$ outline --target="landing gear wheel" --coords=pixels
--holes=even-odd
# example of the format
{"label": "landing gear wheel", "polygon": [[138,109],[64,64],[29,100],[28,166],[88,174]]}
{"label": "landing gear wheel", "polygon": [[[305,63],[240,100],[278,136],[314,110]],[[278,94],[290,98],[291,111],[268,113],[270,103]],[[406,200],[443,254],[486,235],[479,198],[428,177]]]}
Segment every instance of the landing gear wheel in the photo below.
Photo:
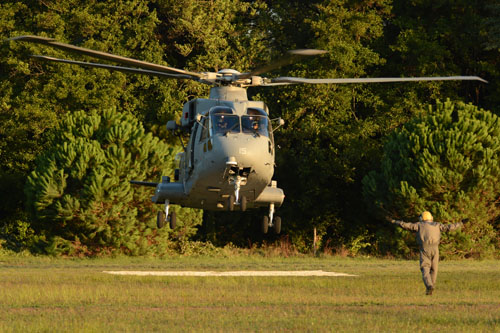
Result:
{"label": "landing gear wheel", "polygon": [[230,195],[228,199],[228,209],[229,211],[233,211],[234,209],[235,199],[234,195]]}
{"label": "landing gear wheel", "polygon": [[159,211],[157,214],[157,228],[160,229],[164,227],[166,218],[165,217],[165,213],[163,211]]}
{"label": "landing gear wheel", "polygon": [[276,234],[280,234],[281,230],[281,217],[277,216],[275,217],[274,218],[274,230]]}
{"label": "landing gear wheel", "polygon": [[176,228],[176,212],[173,212],[170,214],[170,218],[169,225],[172,230]]}
{"label": "landing gear wheel", "polygon": [[262,232],[265,234],[267,234],[269,225],[269,218],[268,216],[264,216],[262,220]]}
{"label": "landing gear wheel", "polygon": [[245,212],[247,207],[247,200],[245,196],[242,196],[240,200],[240,208],[242,212]]}

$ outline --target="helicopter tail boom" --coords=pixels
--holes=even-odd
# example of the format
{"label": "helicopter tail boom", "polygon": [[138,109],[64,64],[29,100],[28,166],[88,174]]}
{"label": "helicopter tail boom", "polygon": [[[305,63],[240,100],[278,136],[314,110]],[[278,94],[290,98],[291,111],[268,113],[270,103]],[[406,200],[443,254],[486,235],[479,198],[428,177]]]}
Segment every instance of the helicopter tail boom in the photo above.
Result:
{"label": "helicopter tail boom", "polygon": [[130,184],[148,187],[156,187],[155,193],[153,197],[151,197],[152,202],[159,204],[163,203],[167,200],[172,203],[174,203],[180,200],[185,199],[184,187],[182,183],[176,182],[170,182],[170,177],[166,177],[164,176],[161,183],[143,181],[131,180]]}
{"label": "helicopter tail boom", "polygon": [[159,184],[155,182],[138,181],[136,180],[131,180],[130,183],[134,185],[144,186],[149,187],[155,187]]}

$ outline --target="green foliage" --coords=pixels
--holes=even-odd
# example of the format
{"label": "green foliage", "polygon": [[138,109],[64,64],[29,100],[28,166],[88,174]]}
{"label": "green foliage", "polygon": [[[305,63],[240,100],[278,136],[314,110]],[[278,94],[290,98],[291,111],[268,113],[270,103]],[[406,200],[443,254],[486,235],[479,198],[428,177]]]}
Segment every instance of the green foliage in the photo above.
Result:
{"label": "green foliage", "polygon": [[11,219],[4,221],[0,229],[0,249],[4,248],[13,251],[21,251],[30,248],[33,243],[37,238],[30,224],[24,220],[14,220]]}
{"label": "green foliage", "polygon": [[[500,51],[497,31],[500,26],[498,1],[438,0],[434,1],[378,0],[373,1],[323,0],[300,1],[296,0],[210,0],[119,0],[111,2],[78,0],[5,0],[0,3],[0,40],[19,35],[33,34],[51,37],[61,41],[155,63],[198,71],[218,70],[224,68],[248,71],[291,49],[318,48],[328,50],[329,54],[266,74],[270,76],[335,77],[445,75],[479,75],[490,81],[488,85],[471,82],[444,82],[370,85],[329,85],[252,88],[248,92],[253,99],[263,100],[269,105],[272,117],[283,117],[287,125],[274,134],[278,145],[276,178],[286,194],[285,204],[277,213],[283,216],[283,229],[294,245],[307,252],[312,245],[312,228],[316,227],[323,240],[335,247],[348,246],[353,239],[362,236],[374,251],[384,251],[386,245],[374,242],[374,238],[394,239],[392,231],[370,217],[370,212],[361,200],[362,177],[380,161],[383,139],[389,133],[414,117],[424,105],[438,98],[468,101],[499,114],[500,97]],[[166,120],[179,118],[181,105],[190,98],[207,96],[208,88],[192,81],[162,80],[152,77],[45,62],[29,57],[33,53],[86,61],[96,60],[39,45],[15,42],[0,43],[0,236],[10,248],[21,248],[32,242],[33,233],[21,231],[31,222],[23,208],[25,179],[35,168],[35,158],[48,149],[47,134],[62,118],[79,110],[98,110],[97,114],[112,108],[134,114],[150,132],[162,137]],[[217,215],[201,231],[200,239],[209,239],[219,246],[229,242],[242,246],[274,239],[261,237],[254,225],[263,213]],[[182,226],[175,237],[186,239],[194,230]],[[85,154],[94,148],[86,145]],[[193,222],[200,217],[194,212]]]}
{"label": "green foliage", "polygon": [[[254,57],[258,57],[264,50],[260,42],[264,36],[258,33],[259,29],[249,30],[251,23],[255,19],[261,10],[265,10],[266,6],[260,1],[245,2],[240,0],[220,0],[205,2],[186,0],[163,0],[158,2],[158,14],[162,20],[159,28],[167,32],[163,38],[169,51],[174,54],[181,65],[196,71],[216,71],[229,67],[241,70],[248,69]],[[250,48],[254,53],[247,52]]]}
{"label": "green foliage", "polygon": [[443,250],[444,255],[471,256],[488,256],[492,254],[499,232],[494,226],[500,214],[497,202],[500,192],[500,119],[489,111],[481,110],[470,104],[437,101],[435,107],[430,106],[427,114],[410,121],[403,127],[390,135],[385,145],[380,171],[373,171],[363,179],[365,199],[381,209],[382,213],[398,219],[413,220],[424,210],[430,210],[437,221],[447,223],[469,218],[470,222],[460,231],[455,234],[443,235]]}
{"label": "green foliage", "polygon": [[22,173],[10,173],[0,170],[0,210],[1,214],[0,225],[0,243],[4,243],[3,247],[11,250],[20,251],[30,246],[34,233],[31,227],[26,213],[23,209],[25,198],[23,192],[23,185],[24,179]]}
{"label": "green foliage", "polygon": [[[217,71],[227,68],[231,68],[242,71],[253,69],[267,54],[264,40],[267,36],[261,27],[254,26],[253,22],[266,7],[262,1],[222,0],[209,1],[175,0],[159,0],[154,6],[160,21],[157,26],[157,30],[161,33],[160,39],[163,43],[165,52],[178,68],[187,68],[193,71]],[[187,81],[182,84],[183,91],[191,97],[201,97],[209,95],[207,86],[191,81]]]}
{"label": "green foliage", "polygon": [[222,254],[223,252],[222,248],[216,247],[211,243],[209,242],[192,241],[188,240],[182,240],[184,241],[177,242],[173,248],[175,252],[183,256],[217,256]]}
{"label": "green foliage", "polygon": [[[26,186],[27,204],[33,218],[33,227],[42,237],[38,244],[48,253],[82,254],[89,255],[118,252],[135,255],[155,252],[162,253],[168,244],[169,228],[158,230],[155,226],[155,209],[149,199],[151,190],[131,185],[129,181],[133,179],[146,180],[158,180],[160,176],[172,174],[174,157],[177,151],[159,140],[150,133],[146,134],[142,125],[130,114],[117,112],[113,109],[107,109],[100,114],[96,111],[86,113],[81,111],[65,117],[52,133],[48,150],[37,159],[36,168],[30,175]],[[182,231],[189,236],[193,231],[193,226],[200,220],[200,214],[187,210],[185,214],[180,211],[179,220],[186,223]]]}
{"label": "green foliage", "polygon": [[393,1],[392,18],[386,26],[385,39],[386,45],[382,48],[383,55],[390,58],[385,70],[391,75],[419,76],[444,75],[479,75],[491,82],[487,85],[479,85],[460,82],[438,82],[422,85],[403,85],[392,92],[394,99],[410,101],[421,105],[439,98],[466,99],[499,115],[499,101],[500,84],[491,78],[499,76],[499,55],[498,42],[499,12],[498,0],[471,1],[465,0],[439,0],[433,1],[419,0],[417,1]]}

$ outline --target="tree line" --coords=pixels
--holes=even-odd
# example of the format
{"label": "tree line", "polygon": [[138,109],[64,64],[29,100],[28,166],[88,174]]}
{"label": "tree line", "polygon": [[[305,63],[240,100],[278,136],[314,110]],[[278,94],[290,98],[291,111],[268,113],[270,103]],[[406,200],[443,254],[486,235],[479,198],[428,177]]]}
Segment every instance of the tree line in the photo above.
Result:
{"label": "tree line", "polygon": [[[117,251],[134,255],[162,251],[182,240],[203,240],[219,246],[230,242],[240,246],[286,237],[298,250],[309,251],[315,227],[322,247],[356,249],[378,254],[408,255],[416,248],[411,236],[385,223],[385,214],[404,219],[416,219],[420,210],[429,209],[443,222],[470,217],[469,227],[445,240],[445,255],[482,256],[498,254],[500,236],[496,203],[498,199],[498,134],[496,115],[500,114],[500,4],[498,0],[475,2],[464,0],[287,1],[177,0],[60,1],[6,0],[0,4],[0,105],[0,237],[3,247],[44,252],[96,254]],[[175,232],[155,230],[148,190],[131,188],[126,181],[134,175],[153,181],[173,171],[173,157],[180,148],[175,138],[167,136],[164,126],[168,120],[179,119],[181,107],[189,99],[208,96],[208,87],[195,82],[171,80],[38,61],[29,55],[44,54],[67,59],[65,52],[34,44],[5,42],[6,38],[29,34],[48,36],[64,42],[155,63],[197,71],[216,71],[228,67],[244,72],[268,62],[291,49],[312,48],[327,50],[327,54],[267,73],[274,75],[326,78],[341,77],[477,75],[489,81],[488,85],[475,82],[445,82],[331,85],[303,85],[249,88],[249,98],[266,101],[273,118],[282,117],[286,125],[275,133],[277,152],[275,178],[287,194],[281,210],[284,236],[261,236],[255,223],[261,213],[211,213],[179,209],[186,222]],[[141,165],[137,160],[141,153],[149,157]]]}

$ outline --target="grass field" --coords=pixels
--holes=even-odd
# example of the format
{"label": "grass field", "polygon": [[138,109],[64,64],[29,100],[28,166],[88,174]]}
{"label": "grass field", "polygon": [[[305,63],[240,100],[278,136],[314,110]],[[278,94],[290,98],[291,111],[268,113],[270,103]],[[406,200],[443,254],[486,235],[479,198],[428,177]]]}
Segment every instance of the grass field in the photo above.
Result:
{"label": "grass field", "polygon": [[[500,332],[500,261],[441,261],[435,295],[426,296],[417,261],[330,257],[322,258],[301,257],[289,258],[272,258],[239,256],[232,258],[183,258],[161,259],[136,258],[98,259],[62,259],[9,256],[0,256],[0,332],[70,332],[204,331],[254,332],[269,331],[369,331],[398,332],[402,331],[481,332]],[[357,277],[190,277],[120,276],[104,274],[105,270],[205,270],[217,271],[240,270],[321,270],[355,274]]]}

